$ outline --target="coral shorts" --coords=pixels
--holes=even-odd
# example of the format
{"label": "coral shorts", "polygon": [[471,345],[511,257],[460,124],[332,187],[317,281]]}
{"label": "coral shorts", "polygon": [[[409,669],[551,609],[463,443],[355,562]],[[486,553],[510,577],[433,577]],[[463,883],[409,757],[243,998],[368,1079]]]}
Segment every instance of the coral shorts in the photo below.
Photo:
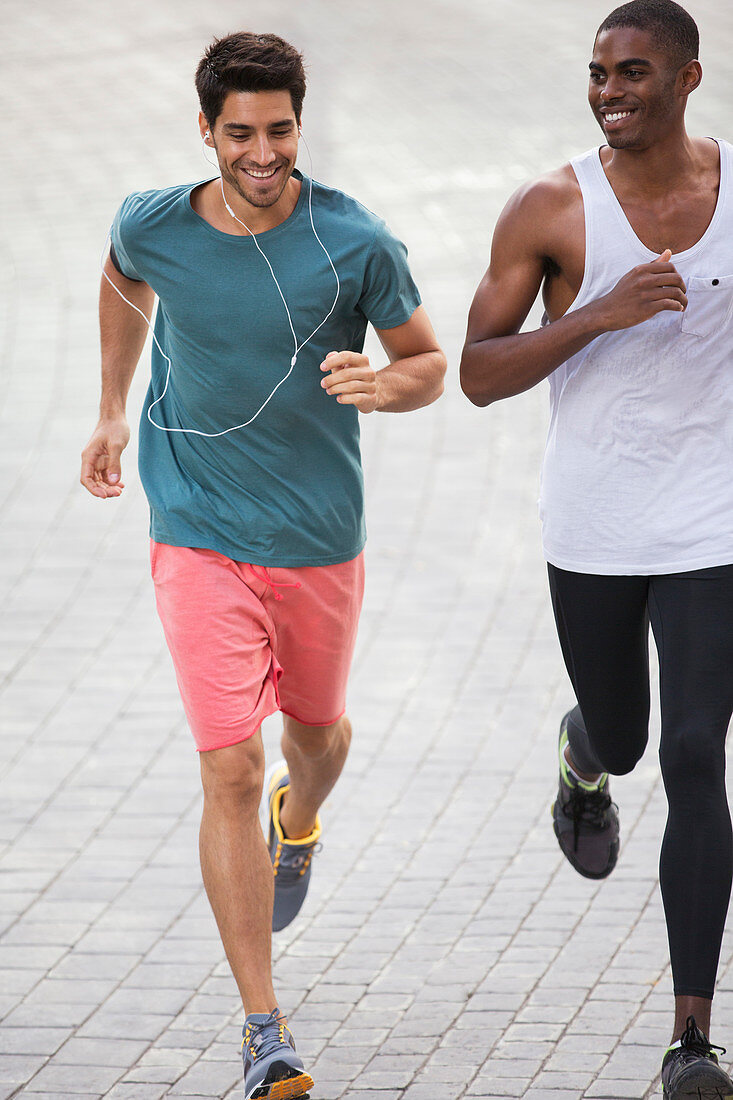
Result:
{"label": "coral shorts", "polygon": [[267,567],[234,561],[212,550],[181,547],[151,542],[151,569],[155,587],[157,607],[173,661],[183,704],[199,752],[230,746],[253,736],[266,716],[280,709],[305,725],[322,726],[333,724],[344,712],[346,685],[352,658],[364,588],[363,554],[348,562],[318,567]]}

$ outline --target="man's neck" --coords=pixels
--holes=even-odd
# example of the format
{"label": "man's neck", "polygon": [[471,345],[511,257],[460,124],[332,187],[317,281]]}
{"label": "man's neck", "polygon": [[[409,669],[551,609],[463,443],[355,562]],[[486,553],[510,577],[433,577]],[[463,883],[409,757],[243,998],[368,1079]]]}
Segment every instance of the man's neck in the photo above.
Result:
{"label": "man's neck", "polygon": [[601,157],[605,173],[616,191],[647,196],[667,193],[672,189],[683,187],[688,182],[693,182],[703,168],[705,160],[700,151],[699,141],[691,138],[682,130],[645,149],[620,149],[606,148],[602,150]]}
{"label": "man's neck", "polygon": [[[194,210],[217,230],[232,235],[243,236],[262,233],[274,228],[286,221],[294,211],[300,195],[301,180],[292,175],[277,202],[270,207],[257,207],[248,202],[224,181],[219,178],[213,180],[194,191],[191,199]],[[233,214],[228,211],[227,203]]]}

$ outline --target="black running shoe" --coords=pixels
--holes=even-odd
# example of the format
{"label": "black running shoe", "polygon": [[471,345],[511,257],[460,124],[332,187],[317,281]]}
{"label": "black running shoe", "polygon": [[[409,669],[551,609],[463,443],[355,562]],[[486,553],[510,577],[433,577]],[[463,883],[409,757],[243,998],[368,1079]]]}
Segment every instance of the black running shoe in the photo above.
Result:
{"label": "black running shoe", "polygon": [[584,783],[571,775],[565,756],[565,748],[568,742],[567,727],[568,714],[561,722],[559,741],[559,758],[560,768],[558,796],[552,808],[554,829],[561,850],[576,871],[587,878],[600,879],[608,876],[616,865],[619,848],[619,825],[618,810],[610,795],[608,773],[604,773],[595,784]]}
{"label": "black running shoe", "polygon": [[714,1046],[697,1026],[693,1016],[689,1016],[686,1022],[687,1026],[678,1045],[669,1048],[663,1057],[662,1074],[663,1096],[671,1100],[733,1100],[733,1082],[719,1065],[715,1049],[725,1054],[725,1048]]}

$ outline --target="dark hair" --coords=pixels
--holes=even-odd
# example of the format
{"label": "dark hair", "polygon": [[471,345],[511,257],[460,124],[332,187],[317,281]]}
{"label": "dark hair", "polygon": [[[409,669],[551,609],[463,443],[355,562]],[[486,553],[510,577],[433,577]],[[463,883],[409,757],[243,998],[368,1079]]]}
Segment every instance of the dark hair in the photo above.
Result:
{"label": "dark hair", "polygon": [[648,32],[658,47],[669,56],[672,65],[676,70],[691,60],[697,59],[699,51],[699,33],[696,23],[689,13],[673,0],[632,0],[613,10],[600,26],[596,38],[602,32],[613,28],[630,27]]}
{"label": "dark hair", "polygon": [[302,55],[291,45],[277,35],[239,32],[213,41],[197,66],[195,81],[202,112],[210,126],[214,125],[221,112],[225,98],[230,92],[289,91],[296,120],[299,125],[306,88],[306,79]]}

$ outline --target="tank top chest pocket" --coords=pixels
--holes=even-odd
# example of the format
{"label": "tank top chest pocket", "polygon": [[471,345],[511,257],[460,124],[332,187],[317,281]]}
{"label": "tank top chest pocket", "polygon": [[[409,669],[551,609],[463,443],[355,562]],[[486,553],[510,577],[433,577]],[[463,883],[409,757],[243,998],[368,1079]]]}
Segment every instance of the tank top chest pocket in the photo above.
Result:
{"label": "tank top chest pocket", "polygon": [[708,277],[692,277],[687,280],[688,307],[682,315],[681,332],[700,337],[711,337],[727,322],[733,311],[733,275],[721,276],[712,275]]}

